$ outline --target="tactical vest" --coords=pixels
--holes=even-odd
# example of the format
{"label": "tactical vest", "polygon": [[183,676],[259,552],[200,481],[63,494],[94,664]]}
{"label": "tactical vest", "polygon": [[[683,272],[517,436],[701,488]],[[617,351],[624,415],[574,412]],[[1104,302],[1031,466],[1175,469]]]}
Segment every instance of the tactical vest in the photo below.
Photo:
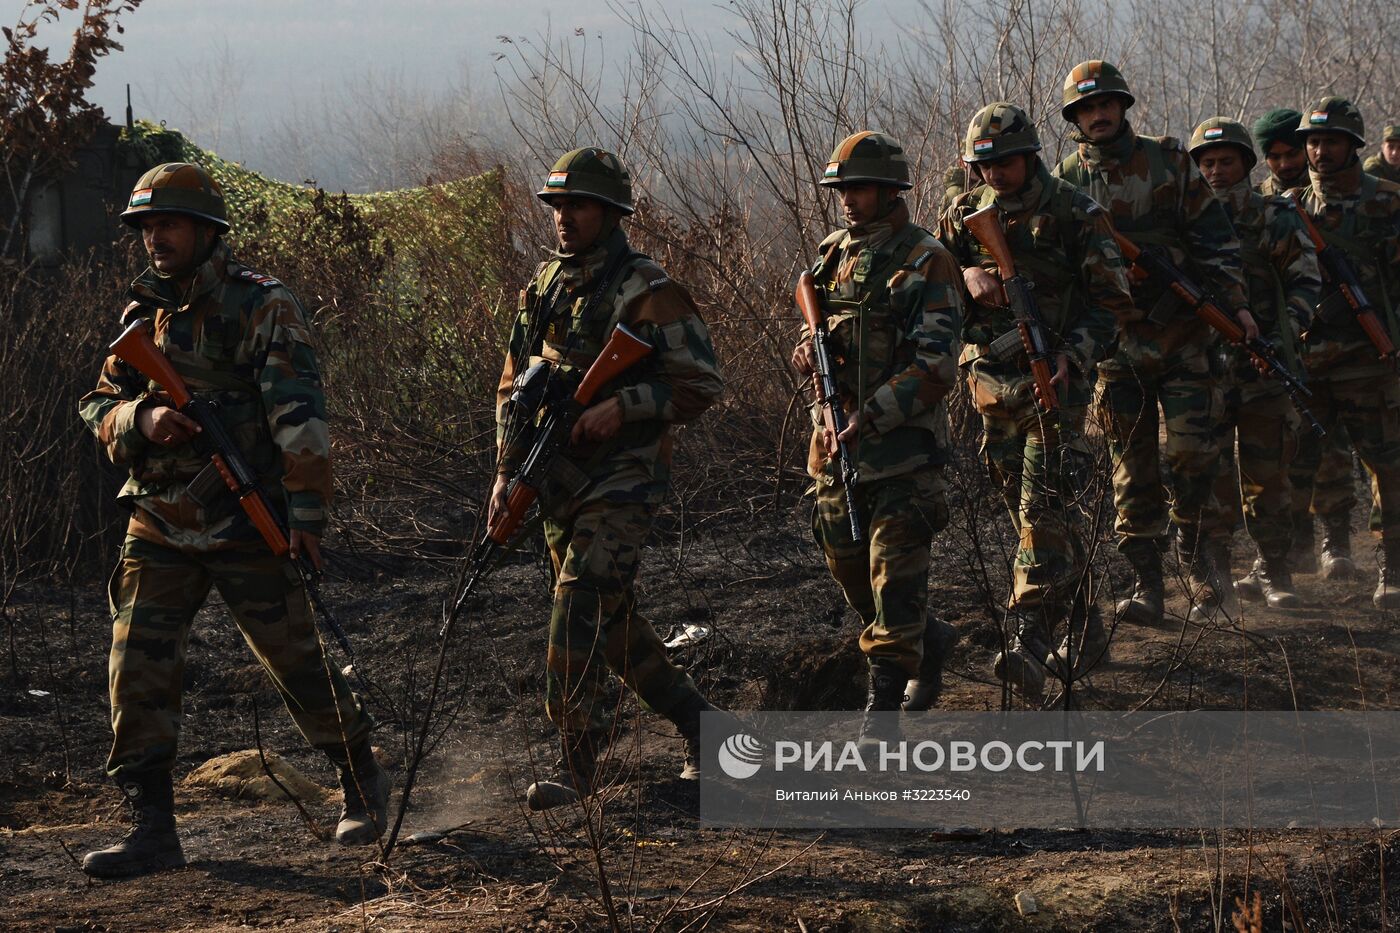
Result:
{"label": "tactical vest", "polygon": [[[1318,228],[1327,246],[1338,250],[1348,258],[1366,294],[1381,315],[1393,342],[1400,343],[1400,326],[1395,305],[1396,275],[1381,252],[1383,240],[1394,235],[1394,231],[1384,220],[1366,215],[1360,208],[1346,212],[1340,227],[1334,230],[1325,229],[1318,223]],[[1335,285],[1324,282],[1316,315],[1323,321],[1350,321],[1352,314],[1350,306]],[[1362,172],[1359,190],[1361,203],[1370,202],[1378,192],[1379,180],[1374,176]]]}

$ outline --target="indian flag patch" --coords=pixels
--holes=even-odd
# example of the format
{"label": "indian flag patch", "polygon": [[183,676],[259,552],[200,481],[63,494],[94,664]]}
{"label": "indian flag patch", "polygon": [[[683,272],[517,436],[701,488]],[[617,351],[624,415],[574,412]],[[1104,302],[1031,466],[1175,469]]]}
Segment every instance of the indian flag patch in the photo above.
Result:
{"label": "indian flag patch", "polygon": [[1206,129],[1203,135],[1205,140],[1211,140],[1221,138],[1223,135],[1223,128],[1217,127]]}
{"label": "indian flag patch", "polygon": [[840,162],[829,162],[825,168],[823,174],[823,178],[834,178],[839,176],[840,172]]}
{"label": "indian flag patch", "polygon": [[153,192],[151,188],[135,190],[130,197],[129,206],[133,207],[147,204],[151,201]]}
{"label": "indian flag patch", "polygon": [[974,154],[979,154],[992,151],[994,147],[994,140],[991,138],[983,138],[974,141],[972,147]]}
{"label": "indian flag patch", "polygon": [[566,187],[567,184],[568,172],[551,172],[546,182],[546,187]]}
{"label": "indian flag patch", "polygon": [[1319,110],[1311,113],[1309,117],[1309,123],[1312,125],[1327,124],[1329,115],[1327,111]]}
{"label": "indian flag patch", "polygon": [[1093,77],[1079,80],[1076,85],[1078,92],[1082,93],[1086,91],[1095,89],[1097,84],[1097,79]]}

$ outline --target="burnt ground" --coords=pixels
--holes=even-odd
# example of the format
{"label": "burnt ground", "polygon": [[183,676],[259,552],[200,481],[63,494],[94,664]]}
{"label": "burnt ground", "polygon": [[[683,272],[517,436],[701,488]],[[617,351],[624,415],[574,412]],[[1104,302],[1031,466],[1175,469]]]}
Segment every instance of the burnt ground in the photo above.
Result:
{"label": "burnt ground", "polygon": [[[621,927],[639,930],[1231,930],[1237,897],[1260,895],[1262,930],[1382,929],[1400,910],[1400,900],[1387,885],[1398,843],[1389,833],[1012,831],[951,834],[918,831],[774,832],[699,830],[696,789],[674,778],[681,751],[669,723],[627,707],[601,816],[587,820],[572,811],[549,821],[525,812],[520,802],[531,764],[553,758],[540,695],[547,601],[542,565],[525,559],[498,572],[473,604],[451,650],[446,708],[457,713],[426,763],[402,835],[439,830],[438,841],[398,847],[386,865],[374,849],[347,850],[319,840],[290,803],[233,800],[182,788],[176,804],[189,867],[148,879],[92,882],[77,869],[75,857],[122,834],[121,807],[101,775],[109,738],[104,687],[108,628],[100,581],[63,594],[27,595],[11,607],[0,709],[0,929],[114,931],[170,929],[594,930],[609,926],[597,868],[601,864]],[[853,708],[863,697],[863,670],[853,645],[855,628],[797,514],[677,533],[663,526],[644,564],[643,604],[662,633],[689,621],[714,627],[712,638],[678,655],[716,702],[735,708]],[[1241,629],[1187,625],[1178,588],[1161,629],[1120,629],[1114,659],[1079,695],[1087,708],[1393,709],[1400,700],[1397,621],[1370,608],[1374,561],[1368,539],[1357,533],[1364,580],[1345,584],[1299,577],[1308,607],[1286,613],[1250,607]],[[332,769],[303,743],[215,597],[191,635],[179,778],[212,756],[256,746],[253,706],[260,712],[261,740],[321,784],[333,785]],[[341,555],[327,589],[374,680],[399,707],[426,691],[450,564],[412,565]],[[935,543],[934,601],[961,631],[943,707],[996,710],[1005,700],[988,669],[998,635],[964,535],[950,530]],[[381,709],[380,743],[401,787],[406,740],[402,714]],[[1019,891],[1034,895],[1039,912],[1022,919],[1013,902]],[[331,803],[308,805],[323,828],[335,818]],[[1117,586],[1126,569],[1111,558]],[[1006,542],[978,540],[988,552]]]}

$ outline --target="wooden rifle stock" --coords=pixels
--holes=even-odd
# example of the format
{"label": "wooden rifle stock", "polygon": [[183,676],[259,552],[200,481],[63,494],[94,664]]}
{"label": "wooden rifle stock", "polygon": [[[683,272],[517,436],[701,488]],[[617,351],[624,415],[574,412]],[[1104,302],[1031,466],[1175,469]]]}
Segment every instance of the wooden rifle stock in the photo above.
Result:
{"label": "wooden rifle stock", "polygon": [[1357,322],[1382,359],[1389,360],[1395,356],[1396,349],[1387,331],[1376,314],[1369,300],[1360,290],[1354,274],[1345,258],[1326,242],[1322,234],[1297,198],[1290,195],[1288,199],[1292,204],[1315,248],[1321,268],[1347,301]]}
{"label": "wooden rifle stock", "polygon": [[[795,299],[809,332],[809,336],[814,338],[825,329],[824,315],[815,286],[814,278],[809,271],[804,271],[799,277],[795,293]],[[823,422],[827,430],[839,434],[831,405],[821,404]],[[821,374],[814,371],[811,378],[818,402],[823,402],[824,396]]]}
{"label": "wooden rifle stock", "polygon": [[[967,215],[963,220],[964,226],[990,254],[997,266],[1002,283],[1003,297],[1007,305],[1011,307],[1042,406],[1047,413],[1058,410],[1058,395],[1053,384],[1053,374],[1047,346],[1043,345],[1043,328],[1041,334],[1042,341],[1037,341],[1033,328],[1041,327],[1041,323],[1030,307],[1029,283],[1019,278],[1012,253],[999,220],[1000,209],[994,204]],[[1013,288],[1021,289],[1021,299],[1027,306],[1021,309],[1015,307],[1009,294]]]}
{"label": "wooden rifle stock", "polygon": [[520,475],[509,486],[505,510],[487,530],[486,540],[500,548],[508,545],[524,521],[525,515],[538,498],[540,482],[554,454],[567,443],[575,423],[600,390],[653,351],[654,347],[622,324],[618,324],[599,355],[590,366],[573,394],[567,411],[551,413],[550,419],[526,459]]}
{"label": "wooden rifle stock", "polygon": [[184,409],[192,400],[193,396],[168,359],[155,344],[151,337],[149,323],[144,319],[138,319],[128,326],[117,339],[109,345],[109,352],[138,370],[151,381],[159,385],[168,393],[178,409]]}

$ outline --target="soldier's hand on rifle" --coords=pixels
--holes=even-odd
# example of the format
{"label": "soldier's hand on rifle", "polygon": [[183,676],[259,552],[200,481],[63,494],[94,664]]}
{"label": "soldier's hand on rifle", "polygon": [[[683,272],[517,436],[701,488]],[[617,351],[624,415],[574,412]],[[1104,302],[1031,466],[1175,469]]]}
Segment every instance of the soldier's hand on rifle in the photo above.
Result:
{"label": "soldier's hand on rifle", "polygon": [[[1059,386],[1067,384],[1070,372],[1069,359],[1067,353],[1057,353],[1056,358],[1056,369],[1050,381],[1051,389],[1057,392]],[[1049,409],[1057,405],[1056,400],[1045,399],[1041,392],[1040,387],[1037,383],[1034,387],[1035,396],[1042,408]]]}
{"label": "soldier's hand on rifle", "polygon": [[293,558],[299,558],[305,556],[315,570],[321,571],[323,560],[319,546],[319,536],[309,532],[293,529],[289,537],[289,547]]}
{"label": "soldier's hand on rifle", "polygon": [[202,430],[197,422],[179,412],[168,404],[169,399],[157,394],[138,407],[136,418],[137,428],[144,437],[151,442],[165,447],[175,447],[185,444],[196,434]]}
{"label": "soldier's hand on rifle", "polygon": [[1254,318],[1248,309],[1242,308],[1236,312],[1236,318],[1245,332],[1246,340],[1256,340],[1259,336],[1259,328]]}
{"label": "soldier's hand on rifle", "polygon": [[495,479],[488,505],[487,525],[488,529],[494,529],[500,520],[505,515],[507,502],[507,492],[510,480],[506,473],[497,473]]}
{"label": "soldier's hand on rifle", "polygon": [[980,304],[995,306],[1005,306],[1007,302],[1000,280],[980,266],[970,266],[963,269],[963,275],[966,288],[973,299]]}
{"label": "soldier's hand on rifle", "polygon": [[613,396],[589,408],[581,415],[572,432],[571,441],[576,444],[584,440],[595,441],[605,441],[615,436],[622,427],[622,416],[619,398]]}
{"label": "soldier's hand on rifle", "polygon": [[828,429],[824,429],[823,434],[828,454],[834,457],[838,451],[838,441],[850,444],[855,443],[859,434],[862,416],[859,412],[849,416],[847,426],[838,436]]}
{"label": "soldier's hand on rifle", "polygon": [[811,340],[807,339],[797,344],[792,353],[791,364],[803,378],[810,377],[816,369],[816,357]]}

